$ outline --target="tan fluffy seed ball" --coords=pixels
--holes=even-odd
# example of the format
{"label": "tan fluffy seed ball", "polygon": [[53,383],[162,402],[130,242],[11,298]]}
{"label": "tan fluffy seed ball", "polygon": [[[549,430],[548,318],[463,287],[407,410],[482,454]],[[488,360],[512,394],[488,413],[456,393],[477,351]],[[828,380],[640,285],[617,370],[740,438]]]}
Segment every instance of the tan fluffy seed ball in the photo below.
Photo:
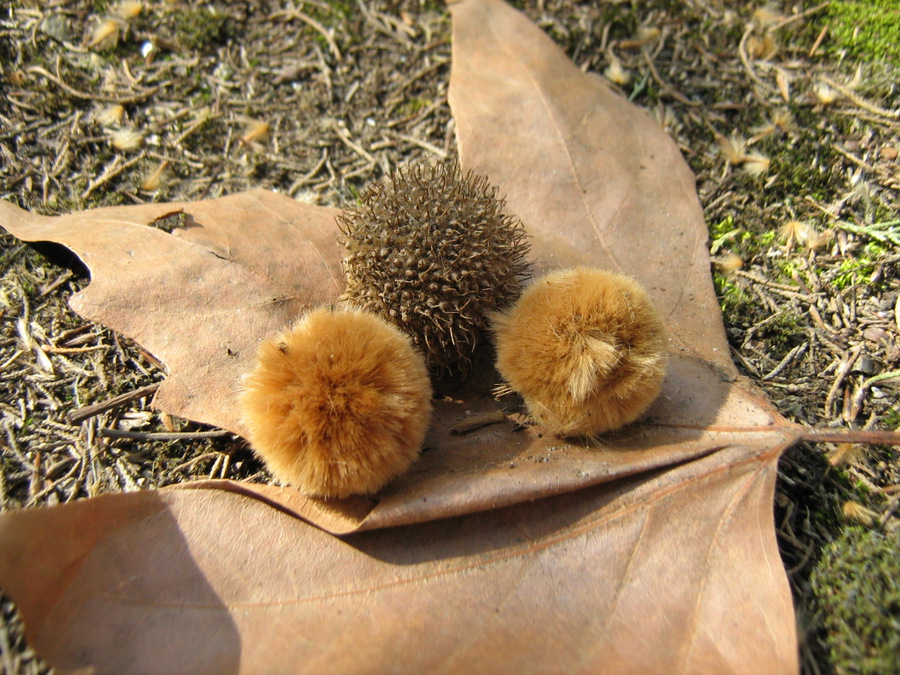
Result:
{"label": "tan fluffy seed ball", "polygon": [[513,306],[491,316],[496,345],[498,370],[511,387],[522,395],[529,413],[535,420],[561,436],[589,436],[619,428],[637,419],[659,394],[665,371],[665,328],[643,287],[630,278],[598,269],[578,268],[545,275],[530,286]]}
{"label": "tan fluffy seed ball", "polygon": [[431,416],[431,384],[424,360],[400,330],[371,313],[354,310],[321,308],[310,312],[290,330],[261,344],[254,369],[247,378],[241,400],[243,416],[251,445],[279,481],[287,483],[312,496],[333,497],[375,493],[393,478],[407,470],[419,455]]}

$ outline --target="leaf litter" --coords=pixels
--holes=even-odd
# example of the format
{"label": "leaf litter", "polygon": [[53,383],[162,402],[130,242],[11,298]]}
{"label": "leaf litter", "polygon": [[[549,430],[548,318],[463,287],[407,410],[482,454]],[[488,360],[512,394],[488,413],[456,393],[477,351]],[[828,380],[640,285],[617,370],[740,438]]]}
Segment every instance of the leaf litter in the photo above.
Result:
{"label": "leaf litter", "polygon": [[[890,273],[884,270],[880,273],[881,277],[888,280],[886,289],[871,289],[866,286],[862,286],[855,281],[860,276],[853,277],[853,270],[848,270],[850,285],[844,287],[846,291],[836,301],[833,296],[833,291],[828,284],[832,279],[830,269],[837,269],[841,261],[846,261],[847,255],[860,250],[865,243],[865,239],[857,239],[851,238],[841,241],[839,237],[836,244],[839,255],[819,255],[815,257],[815,261],[819,266],[814,267],[812,272],[804,271],[811,274],[813,281],[820,281],[819,286],[801,290],[804,297],[798,299],[788,293],[797,293],[795,284],[789,278],[782,281],[775,281],[767,280],[766,284],[757,280],[775,276],[771,263],[772,257],[764,255],[764,244],[753,239],[746,230],[739,232],[738,251],[745,257],[750,258],[752,267],[746,274],[753,276],[738,276],[730,281],[739,290],[748,289],[752,297],[740,307],[752,307],[754,301],[765,311],[783,304],[783,297],[794,303],[802,303],[798,309],[805,309],[812,298],[810,306],[827,322],[826,326],[833,330],[828,331],[811,321],[811,328],[814,333],[813,344],[827,345],[819,350],[810,350],[794,363],[788,361],[787,368],[761,384],[768,388],[780,409],[786,412],[799,421],[813,423],[830,419],[821,412],[821,402],[827,392],[830,405],[834,406],[841,398],[841,394],[856,383],[861,383],[871,378],[874,374],[867,375],[865,371],[858,372],[851,370],[854,366],[845,359],[840,362],[835,374],[842,377],[826,384],[831,385],[830,389],[824,390],[821,385],[817,385],[819,377],[807,376],[802,375],[803,370],[817,374],[823,371],[827,373],[828,362],[817,369],[816,365],[823,351],[827,357],[829,351],[827,346],[831,344],[831,350],[840,350],[843,346],[844,342],[833,343],[835,337],[834,333],[843,334],[843,341],[852,342],[859,339],[854,337],[863,329],[868,330],[870,336],[878,337],[875,333],[886,330],[890,333],[891,324],[883,322],[878,313],[883,312],[890,321],[889,303],[885,310],[877,309],[874,318],[867,318],[867,323],[855,322],[857,308],[843,299],[858,296],[864,299],[871,298],[874,291],[874,298],[882,298],[886,295],[889,302],[891,298]],[[707,61],[703,52],[704,46],[700,43],[699,56],[695,62],[684,50],[679,51],[680,40],[669,38],[670,41],[653,45],[654,52],[651,56],[656,60],[648,60],[643,52],[639,54],[628,52],[623,53],[623,63],[637,72],[643,72],[646,76],[643,80],[648,84],[651,80],[660,82],[660,89],[663,93],[663,97],[671,96],[667,105],[661,100],[657,102],[654,111],[659,119],[670,126],[670,130],[675,132],[677,138],[690,137],[690,132],[699,133],[701,141],[706,132],[702,130],[709,126],[711,120],[715,122],[732,121],[736,119],[739,126],[743,123],[748,124],[745,119],[751,117],[751,113],[767,109],[771,105],[767,100],[761,104],[757,101],[746,104],[744,108],[734,107],[736,101],[742,101],[740,94],[742,83],[743,67],[737,59],[732,62],[735,64],[734,71],[729,71],[726,67],[723,72],[721,65],[723,61],[727,64],[732,63],[723,52],[713,54],[719,59],[716,63],[716,68],[712,68],[712,63]],[[772,221],[784,207],[774,200],[768,204],[775,204],[767,208],[760,209],[760,205],[748,202],[746,198],[741,199],[742,193],[752,194],[752,187],[735,180],[735,176],[729,175],[724,176],[724,187],[711,194],[704,191],[704,186],[713,186],[722,185],[722,181],[712,180],[706,177],[712,176],[718,169],[713,154],[709,160],[706,155],[698,155],[696,148],[703,146],[695,138],[691,138],[691,143],[681,142],[682,150],[687,152],[693,168],[701,175],[701,198],[706,209],[707,219],[711,225],[717,225],[725,220],[732,212],[741,214],[746,222],[765,224]],[[538,19],[544,26],[549,28],[554,37],[568,45],[570,55],[584,67],[600,69],[603,51],[590,50],[588,45],[597,44],[598,37],[583,27],[600,24],[596,15],[592,16],[598,10],[577,6],[573,8],[557,8],[549,9],[543,15],[536,9],[530,10],[534,17]],[[663,81],[661,73],[666,75],[666,71],[663,67],[667,59],[672,59],[670,68],[677,66],[679,75],[684,72],[690,73],[695,72],[707,73],[712,72],[722,73],[720,83],[725,85],[724,89],[728,94],[735,93],[733,100],[718,101],[707,110],[703,110],[702,114],[698,112],[694,101],[687,99],[682,92]],[[791,552],[797,550],[796,562],[802,566],[789,565],[794,571],[794,576],[803,571],[803,565],[808,566],[815,558],[807,553],[815,547],[815,541],[822,541],[823,536],[827,537],[827,534],[809,532],[797,518],[798,509],[792,507],[794,503],[782,493],[779,502],[787,505],[783,514],[783,518],[779,517],[782,548],[782,552],[789,562],[795,554]],[[832,494],[834,499],[840,499],[842,494],[846,494],[848,488],[839,481],[835,482],[834,476],[823,473],[802,456],[796,457],[790,452],[782,464],[782,471],[788,471],[784,478],[792,483],[782,483],[787,486],[794,485],[794,494],[806,490],[818,494],[822,491],[814,486],[824,484],[831,485]],[[745,317],[736,312],[733,317],[741,320],[736,322],[736,326],[749,334],[748,340],[734,342],[734,334],[730,331],[729,336],[738,351],[736,353],[742,361],[741,366],[747,369],[748,374],[755,376],[759,371],[758,360],[770,350],[769,344],[772,343],[774,348],[773,337],[785,332],[784,328],[792,328],[788,325],[781,327],[779,331],[764,332],[765,324],[757,330],[747,330]],[[335,135],[330,136],[332,140],[329,152],[337,156],[341,155],[344,150],[350,161],[357,161],[360,167],[365,156],[359,153],[359,149],[373,157],[378,157],[382,153],[390,154],[391,148],[384,150],[363,147],[367,139],[360,137],[354,138],[346,131],[344,126],[337,124],[335,128]],[[215,185],[208,192],[221,194],[258,184],[278,186],[277,181],[279,177],[263,170],[254,175],[239,175],[231,171],[220,172],[215,180],[208,182]],[[896,483],[896,477],[891,479],[891,464],[878,460],[872,464],[850,469],[858,481],[861,477],[870,482],[875,481],[874,485]],[[881,339],[865,341],[867,355],[877,364],[883,366],[890,366],[890,343],[886,343]],[[608,23],[611,27],[606,36],[600,35],[600,46],[609,46],[609,35],[612,34],[614,43],[617,34],[621,37],[627,30],[634,34],[633,25],[624,25],[633,20],[626,17],[606,17]],[[35,190],[35,183],[34,178],[26,175],[13,183],[18,193],[22,195],[20,203],[24,205],[33,204],[28,195],[41,195],[41,189]],[[876,153],[878,159],[872,162],[875,171],[872,175],[887,189],[891,189],[890,166],[881,161],[881,154]],[[859,191],[860,196],[852,195],[847,199],[841,202],[840,208],[848,209],[851,213],[857,213],[856,209],[863,209],[867,208],[865,184]],[[412,143],[408,148],[414,152],[433,153],[433,149],[440,149],[441,141],[446,142],[450,136],[446,133],[431,134],[430,147]],[[709,7],[707,19],[716,21],[725,26],[734,25],[726,12],[719,12],[717,8]],[[353,176],[351,176],[350,186],[343,195],[328,197],[328,192],[334,185],[324,188],[319,187],[326,195],[324,202],[339,205],[352,191]],[[890,406],[889,390],[887,390],[888,396],[886,402],[884,396],[867,400],[867,405],[875,406],[870,420],[878,421],[878,406],[886,404]],[[204,184],[208,179],[202,179],[196,182],[184,181],[180,184],[181,188],[187,187],[196,190],[199,183],[199,191],[186,196],[194,200],[198,194],[203,196]],[[866,146],[875,149],[886,146],[889,150],[890,137],[886,138],[888,145],[884,145],[886,139],[876,136],[866,139]],[[854,113],[853,119],[857,120],[861,119],[860,114],[854,111],[853,107],[845,103],[846,107],[842,110],[835,110],[830,120],[840,119],[840,114]],[[656,22],[661,23],[665,26],[665,15],[650,13],[642,16],[647,25]],[[872,265],[872,275],[869,279],[879,279],[878,264],[891,266],[891,259],[888,255],[882,257],[883,262]],[[118,168],[113,166],[109,173],[110,177],[110,185],[116,185],[126,173],[114,173]],[[42,360],[35,354],[36,363],[47,363],[47,360],[72,357],[74,355],[52,355]],[[45,476],[41,480],[50,483],[51,490],[43,497],[58,498],[56,491],[52,487],[52,481]],[[121,490],[127,483],[124,479],[118,478],[112,485],[112,490]],[[446,115],[446,108],[442,112],[440,105],[427,112],[430,117],[441,114]],[[324,154],[309,159],[316,164],[311,163],[306,170],[307,173],[316,167]],[[37,204],[39,210],[46,212],[54,212],[53,203],[43,205]],[[845,404],[844,412],[838,411],[846,421],[852,411],[852,406],[848,409]],[[879,134],[885,127],[883,122],[877,120],[873,127]],[[185,162],[189,161],[198,162],[187,155],[177,166],[185,168]],[[330,158],[318,169],[333,175],[328,169]],[[414,23],[424,15],[413,14],[406,15]],[[399,28],[403,19],[395,19],[393,25],[385,19],[385,25],[389,24]],[[783,382],[788,382],[788,387],[794,385],[793,392],[777,385]],[[109,193],[104,199],[117,198],[116,194],[121,194],[121,190]],[[446,68],[442,66],[437,66],[436,70],[431,70],[428,74],[440,73],[443,67],[446,76]],[[357,93],[350,97],[351,104],[354,98],[359,101],[366,100]],[[703,88],[707,84],[698,79],[700,93],[708,90]],[[807,212],[817,213],[818,206],[812,205],[807,208]],[[237,463],[252,464],[252,459],[246,456],[242,463],[240,458]],[[339,82],[339,78],[336,74],[331,80],[332,94],[334,87],[334,82]],[[689,32],[690,22],[679,35],[683,37]],[[730,289],[725,286],[726,295],[725,300],[735,300],[735,293],[729,298],[727,293]],[[838,129],[831,129],[836,138],[843,139]],[[240,167],[246,165],[246,159],[239,157],[240,161],[236,166]],[[804,36],[799,33],[791,34],[791,39],[800,39]],[[74,210],[57,204],[56,209],[64,211]],[[414,108],[422,104],[418,101],[412,101],[409,108]],[[104,453],[96,452],[96,461],[100,462]],[[331,108],[336,104],[336,100],[331,99],[326,107]],[[802,578],[797,588],[803,598]],[[851,152],[859,152],[863,146],[857,145],[854,151],[851,143]],[[240,129],[242,133],[247,133],[245,123],[241,123]],[[344,90],[347,94],[353,87],[352,81]],[[49,147],[37,145],[25,145],[29,149],[34,148]],[[808,400],[815,402],[818,395],[818,404],[811,405],[804,403]],[[849,166],[857,164],[850,159],[846,159],[845,163]],[[644,103],[653,108],[654,100],[650,99]],[[99,195],[104,193],[103,189],[93,192],[92,196]],[[367,125],[353,127],[365,132]],[[877,207],[879,195],[876,190],[874,203]],[[222,461],[219,465],[226,464],[230,467],[236,463]],[[328,81],[323,83],[323,91],[328,91]],[[202,120],[207,114],[202,111],[197,119]],[[798,180],[799,176],[788,175],[789,180]],[[779,288],[772,283],[791,287],[786,289]],[[203,128],[202,123],[191,133],[195,133]],[[833,171],[819,172],[823,176],[830,175]],[[795,79],[793,91],[799,90],[798,84]],[[795,188],[803,192],[803,185],[797,184]],[[328,53],[326,49],[324,63],[328,64]],[[122,349],[135,349],[126,343]],[[757,63],[753,73],[758,73],[760,67]],[[378,168],[373,166],[369,169],[377,174]],[[343,25],[338,30],[337,35],[342,35]],[[731,320],[726,306],[726,320]],[[855,393],[851,391],[851,401],[856,398]],[[85,494],[75,490],[73,496]],[[375,10],[380,21],[384,17]],[[589,59],[595,59],[595,64],[587,63]],[[57,155],[54,159],[59,160],[65,155]],[[382,82],[389,82],[392,78],[386,77]],[[47,285],[53,284],[56,280],[48,280]],[[798,369],[801,371],[801,377],[796,378]],[[196,159],[198,147],[193,147]],[[204,171],[201,166],[199,173],[202,177]],[[800,473],[795,472],[792,465],[799,469]],[[212,163],[214,161],[207,157],[205,161]],[[88,430],[89,441],[94,442]],[[102,158],[103,153],[98,151],[97,155]],[[104,170],[97,173],[102,178]],[[145,479],[145,476],[138,476],[138,480]],[[348,54],[348,50],[344,49],[344,57]],[[777,250],[776,246],[771,246],[770,250]],[[210,453],[201,452],[198,457]],[[103,398],[103,394],[99,393],[97,398]],[[815,182],[808,182],[809,185],[815,186]],[[868,274],[869,270],[863,269],[863,273]],[[811,486],[800,490],[800,486]],[[677,72],[670,69],[670,75]],[[36,399],[41,401],[41,396],[37,395]],[[800,106],[801,111],[805,110],[805,106]],[[403,88],[405,80],[399,84]],[[779,173],[779,177],[784,178],[783,173]],[[24,400],[20,397],[12,401]],[[269,146],[268,151],[272,152],[273,148]],[[49,184],[51,189],[53,185],[52,180]],[[812,174],[812,178],[816,179],[816,174]],[[860,215],[865,215],[863,211],[859,211]],[[769,318],[763,314],[763,320]],[[127,466],[127,457],[126,462],[120,465]],[[229,470],[223,475],[230,475]],[[637,100],[641,101],[639,92]],[[866,388],[868,390],[877,383]],[[62,124],[59,128],[66,129]],[[879,389],[883,394],[885,389]],[[632,15],[639,16],[639,12]],[[77,107],[74,112],[79,113]],[[78,126],[71,126],[73,130]],[[66,185],[60,181],[59,185]],[[103,188],[106,183],[98,187]],[[823,184],[823,188],[830,187]],[[760,374],[767,374],[768,370]],[[862,312],[866,311],[863,305]],[[145,362],[144,369],[148,367]],[[867,95],[872,99],[872,94]],[[13,175],[13,180],[18,177]],[[674,47],[674,53],[670,50]],[[245,149],[242,145],[239,149]],[[7,166],[15,166],[14,163]],[[16,250],[12,247],[8,250]],[[824,268],[825,274],[821,274]],[[755,328],[755,324],[749,327]],[[71,339],[77,339],[77,335]],[[114,338],[120,342],[120,338]],[[668,27],[675,32],[674,28]],[[811,177],[806,175],[807,180]],[[865,368],[871,369],[870,365]],[[845,401],[848,396],[844,395]],[[712,53],[709,49],[705,51]],[[191,135],[185,138],[190,139]],[[266,98],[262,96],[260,100]],[[886,372],[891,372],[886,368]],[[141,196],[137,198],[146,198]]]}

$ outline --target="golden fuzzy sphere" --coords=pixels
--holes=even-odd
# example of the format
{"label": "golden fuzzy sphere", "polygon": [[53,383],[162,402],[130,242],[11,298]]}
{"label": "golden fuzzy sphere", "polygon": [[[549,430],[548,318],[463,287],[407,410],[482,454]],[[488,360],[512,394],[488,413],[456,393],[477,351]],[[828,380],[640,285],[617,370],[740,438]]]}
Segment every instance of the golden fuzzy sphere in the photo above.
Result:
{"label": "golden fuzzy sphere", "polygon": [[497,368],[510,387],[521,394],[530,415],[537,421],[561,436],[589,436],[619,428],[637,419],[659,394],[666,368],[664,324],[643,288],[633,279],[599,269],[578,268],[549,274],[535,281],[509,309],[491,314],[497,354]]}
{"label": "golden fuzzy sphere", "polygon": [[419,455],[430,420],[432,389],[424,359],[400,330],[375,315],[357,310],[321,308],[309,312],[290,330],[260,345],[255,366],[246,379],[241,399],[243,418],[251,445],[277,479],[315,497],[337,497],[375,493],[396,476],[406,471]]}

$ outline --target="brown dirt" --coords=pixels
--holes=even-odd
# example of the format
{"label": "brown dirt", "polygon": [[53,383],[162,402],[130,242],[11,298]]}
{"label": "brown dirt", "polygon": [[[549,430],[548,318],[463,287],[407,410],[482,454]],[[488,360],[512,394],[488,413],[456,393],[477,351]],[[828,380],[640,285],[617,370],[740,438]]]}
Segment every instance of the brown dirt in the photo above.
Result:
{"label": "brown dirt", "polygon": [[[518,3],[585,69],[609,76],[624,95],[651,111],[675,138],[698,177],[727,328],[736,361],[787,417],[810,425],[892,429],[898,426],[900,287],[897,278],[900,246],[872,225],[898,220],[900,127],[894,67],[847,58],[829,41],[827,9],[809,1],[787,5],[774,14],[723,1],[590,3],[542,0]],[[446,97],[450,65],[450,18],[440,4],[427,2],[305,2],[293,11],[276,2],[154,3],[126,19],[127,4],[61,0],[47,3],[16,1],[0,15],[0,197],[40,213],[53,214],[110,204],[216,197],[258,186],[320,205],[350,204],[360,189],[401,163],[452,157],[455,137]],[[161,380],[165,373],[140,347],[70,312],[65,300],[89,281],[84,268],[58,248],[24,246],[4,233],[0,238],[0,508],[7,510],[54,504],[107,492],[142,489],[205,476],[264,481],[266,473],[248,450],[230,437],[147,441],[144,432],[200,432],[199,426],[152,412],[145,397],[72,423],[70,413]],[[805,673],[832,670],[808,577],[821,551],[848,520],[870,528],[897,527],[897,451],[886,447],[846,448],[826,444],[794,448],[782,459],[775,512],[781,550],[794,590],[804,638],[800,646]],[[2,666],[7,673],[45,672],[46,666],[28,649],[14,606],[4,597],[0,611]],[[136,431],[136,439],[111,438],[108,430]]]}

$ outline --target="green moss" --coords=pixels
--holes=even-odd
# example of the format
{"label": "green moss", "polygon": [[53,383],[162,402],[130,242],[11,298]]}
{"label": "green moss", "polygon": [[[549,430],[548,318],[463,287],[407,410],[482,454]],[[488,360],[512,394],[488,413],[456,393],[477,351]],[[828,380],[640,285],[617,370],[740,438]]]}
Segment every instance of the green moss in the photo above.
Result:
{"label": "green moss", "polygon": [[871,489],[868,484],[857,478],[853,485],[855,491],[859,496],[864,498],[871,496]]}
{"label": "green moss", "polygon": [[177,39],[186,47],[200,51],[205,51],[226,41],[230,35],[230,21],[227,15],[214,9],[210,9],[202,8],[189,8],[178,12],[175,26]]}
{"label": "green moss", "polygon": [[832,0],[828,8],[829,28],[834,53],[843,51],[851,56],[865,60],[885,60],[900,64],[900,4],[895,0]]}
{"label": "green moss", "polygon": [[327,27],[331,26],[336,20],[344,19],[353,16],[358,9],[353,1],[342,0],[329,0],[325,6],[313,6],[306,9],[309,15],[323,25]]}
{"label": "green moss", "polygon": [[843,290],[855,284],[857,276],[856,272],[860,267],[858,262],[854,260],[844,260],[839,267],[839,272],[832,281],[835,288]]}
{"label": "green moss", "polygon": [[864,249],[867,256],[873,259],[875,259],[889,255],[889,250],[885,247],[877,243],[872,242],[867,244]]}
{"label": "green moss", "polygon": [[714,255],[727,250],[740,255],[745,261],[767,249],[778,239],[778,233],[758,223],[751,223],[752,231],[738,225],[733,216],[728,215],[721,222],[710,224],[709,229],[711,238],[710,253]]}
{"label": "green moss", "polygon": [[835,672],[839,674],[879,674],[900,672],[900,537],[900,531],[881,533],[854,527],[844,531],[840,537],[826,547],[811,577],[811,584],[820,609],[825,617],[828,644]]}
{"label": "green moss", "polygon": [[842,261],[838,269],[838,273],[832,281],[833,286],[838,289],[843,290],[859,283],[867,284],[871,282],[871,276],[876,265],[864,258],[860,259],[853,258]]}
{"label": "green moss", "polygon": [[882,420],[885,426],[890,429],[900,430],[900,409],[894,407],[882,416]]}
{"label": "green moss", "polygon": [[414,115],[431,103],[431,101],[425,98],[419,97],[412,97],[398,107],[398,113],[400,117],[405,117]]}
{"label": "green moss", "polygon": [[101,190],[97,190],[86,200],[79,196],[84,190],[87,184],[86,179],[79,178],[72,183],[70,189],[65,193],[60,194],[42,205],[42,211],[46,214],[61,214],[107,206],[116,206],[128,203],[127,198],[119,192],[105,192]]}
{"label": "green moss", "polygon": [[767,247],[771,246],[775,242],[778,237],[778,233],[774,230],[770,230],[765,232],[759,237],[759,241],[762,246]]}
{"label": "green moss", "polygon": [[714,273],[714,283],[726,325],[745,325],[750,313],[757,311],[757,304],[754,299],[747,295],[745,291],[722,274]]}
{"label": "green moss", "polygon": [[719,240],[728,235],[735,230],[734,216],[729,215],[717,223],[711,224],[709,226],[710,234],[714,241]]}
{"label": "green moss", "polygon": [[[341,52],[348,47],[343,39],[350,36],[353,32],[337,29],[338,24],[355,15],[358,10],[354,3],[341,0],[331,0],[325,4],[304,7],[304,13],[331,33]],[[321,32],[312,26],[302,23],[299,30],[306,38],[311,39],[318,43],[321,49],[327,53],[331,48],[330,43]]]}
{"label": "green moss", "polygon": [[778,272],[778,279],[787,282],[793,282],[795,276],[799,277],[808,283],[808,275],[799,266],[795,259],[781,259],[774,261],[774,265]]}
{"label": "green moss", "polygon": [[807,338],[803,330],[803,321],[795,313],[784,311],[774,316],[757,335],[765,340],[768,351],[773,358],[781,358]]}
{"label": "green moss", "polygon": [[796,115],[804,130],[791,142],[777,146],[771,161],[769,173],[774,178],[766,190],[774,195],[807,195],[818,201],[827,201],[833,194],[842,188],[842,173],[833,169],[838,162],[837,153],[829,146],[821,142],[822,134],[817,129],[822,120],[816,119],[810,111],[798,109]]}

